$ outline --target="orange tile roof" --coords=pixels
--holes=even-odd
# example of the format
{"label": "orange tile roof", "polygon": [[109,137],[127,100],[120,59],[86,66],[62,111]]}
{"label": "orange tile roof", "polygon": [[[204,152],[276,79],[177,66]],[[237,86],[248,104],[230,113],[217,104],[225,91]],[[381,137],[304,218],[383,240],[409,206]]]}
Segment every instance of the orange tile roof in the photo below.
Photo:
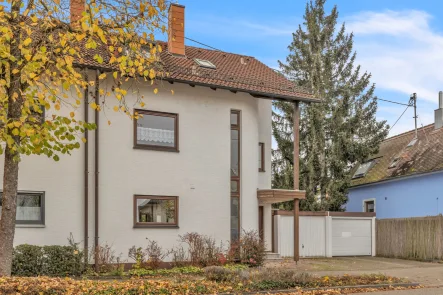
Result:
{"label": "orange tile roof", "polygon": [[[162,79],[216,88],[220,88],[249,93],[255,96],[259,96],[291,101],[320,102],[320,99],[314,97],[309,89],[300,87],[280,74],[253,57],[189,46],[186,46],[186,56],[181,56],[173,55],[167,51],[167,42],[157,41],[156,43],[162,47],[162,52],[159,54],[161,67],[170,77]],[[94,55],[100,52],[100,45],[96,50],[86,49],[82,53],[82,59],[76,63],[80,66],[107,69],[106,62],[110,59],[103,56],[104,61],[103,65],[94,60]],[[216,69],[212,69],[200,67],[194,60],[195,58],[208,60],[216,66]]]}
{"label": "orange tile roof", "polygon": [[[163,48],[160,58],[164,64],[166,70],[170,73],[172,79],[184,82],[242,91],[257,95],[290,100],[313,101],[319,101],[311,93],[308,89],[299,87],[279,73],[270,68],[253,57],[194,47],[190,46],[186,46],[186,56],[175,56],[169,53],[165,42],[158,42]],[[200,67],[195,63],[194,58],[208,60],[216,66],[216,69],[209,69]]]}
{"label": "orange tile roof", "polygon": [[[434,131],[434,123],[418,129],[418,140],[412,147],[406,147],[415,137],[415,130],[409,131],[392,137],[387,139],[381,143],[379,153],[371,158],[376,162],[363,177],[351,180],[351,187],[388,180],[413,175],[443,170],[443,127]],[[398,162],[395,167],[389,168],[390,164],[398,157]]]}

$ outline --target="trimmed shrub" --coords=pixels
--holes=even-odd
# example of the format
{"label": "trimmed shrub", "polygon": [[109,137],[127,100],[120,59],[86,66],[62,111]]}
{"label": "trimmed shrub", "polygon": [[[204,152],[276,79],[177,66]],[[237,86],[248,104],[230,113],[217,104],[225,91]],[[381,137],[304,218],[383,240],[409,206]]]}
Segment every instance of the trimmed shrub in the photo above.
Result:
{"label": "trimmed shrub", "polygon": [[83,253],[78,250],[76,246],[38,246],[25,244],[15,247],[13,254],[12,273],[15,276],[38,276],[42,275],[51,276],[80,276],[84,270],[83,257]]}
{"label": "trimmed shrub", "polygon": [[43,271],[44,275],[51,276],[80,276],[84,269],[83,257],[83,253],[74,247],[72,246],[44,246],[43,249],[44,256]]}
{"label": "trimmed shrub", "polygon": [[42,247],[33,245],[24,244],[15,247],[13,252],[12,271],[12,275],[17,276],[37,276],[43,274],[43,267],[44,255]]}

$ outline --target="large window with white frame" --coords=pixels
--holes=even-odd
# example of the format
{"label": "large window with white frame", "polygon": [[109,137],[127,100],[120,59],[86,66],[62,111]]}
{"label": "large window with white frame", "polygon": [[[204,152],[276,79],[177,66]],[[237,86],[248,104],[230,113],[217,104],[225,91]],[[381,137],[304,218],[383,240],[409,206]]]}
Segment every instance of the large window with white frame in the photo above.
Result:
{"label": "large window with white frame", "polygon": [[[44,207],[45,201],[43,192],[26,192],[18,192],[17,197],[16,225],[17,224],[44,225],[45,223]],[[3,193],[0,191],[0,218],[1,220],[2,202],[2,197]]]}

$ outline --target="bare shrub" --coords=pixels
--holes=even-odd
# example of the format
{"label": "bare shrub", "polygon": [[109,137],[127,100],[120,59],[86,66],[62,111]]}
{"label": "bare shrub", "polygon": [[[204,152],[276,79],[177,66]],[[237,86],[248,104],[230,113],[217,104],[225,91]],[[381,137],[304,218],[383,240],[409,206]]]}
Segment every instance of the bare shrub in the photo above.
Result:
{"label": "bare shrub", "polygon": [[179,237],[179,241],[187,245],[187,259],[192,265],[206,267],[204,266],[218,265],[224,263],[226,260],[221,258],[225,257],[223,243],[217,244],[214,238],[196,233],[192,232]]}
{"label": "bare shrub", "polygon": [[247,231],[243,230],[239,240],[231,244],[231,249],[230,251],[231,259],[233,258],[245,264],[252,266],[259,266],[263,265],[265,258],[265,251],[266,249],[264,244],[261,240],[258,231],[253,230]]}
{"label": "bare shrub", "polygon": [[153,270],[158,269],[163,261],[172,251],[166,251],[155,241],[147,239],[147,245],[145,249],[138,247],[134,246],[129,249],[128,253],[128,257],[135,261],[135,264],[133,265],[133,269],[143,269],[148,268]]}
{"label": "bare shrub", "polygon": [[128,253],[128,257],[136,262],[135,263],[133,266],[134,269],[138,269],[145,268],[146,266],[146,254],[144,250],[140,247],[133,246],[129,249]]}
{"label": "bare shrub", "polygon": [[145,250],[146,256],[148,259],[147,263],[149,268],[154,269],[158,269],[163,261],[170,253],[170,251],[166,251],[155,241],[147,239],[148,243],[148,244]]}
{"label": "bare shrub", "polygon": [[187,264],[187,254],[185,250],[181,244],[180,246],[174,247],[174,248],[170,250],[172,257],[173,266],[176,267],[183,267],[189,264],[188,262]]}
{"label": "bare shrub", "polygon": [[123,264],[121,259],[121,255],[116,255],[114,250],[110,244],[104,243],[106,244],[99,245],[92,250],[96,252],[90,254],[94,256],[99,269],[95,269],[99,273],[104,273],[115,272],[118,270],[122,269]]}

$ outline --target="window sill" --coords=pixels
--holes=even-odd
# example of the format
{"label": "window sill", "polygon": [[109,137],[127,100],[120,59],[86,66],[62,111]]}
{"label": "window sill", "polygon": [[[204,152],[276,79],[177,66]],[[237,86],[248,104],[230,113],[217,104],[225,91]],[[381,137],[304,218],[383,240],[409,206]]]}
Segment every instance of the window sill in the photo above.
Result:
{"label": "window sill", "polygon": [[146,150],[160,151],[169,152],[177,153],[181,152],[179,150],[175,148],[162,147],[148,146],[137,145],[133,146],[133,149]]}
{"label": "window sill", "polygon": [[16,224],[16,228],[45,228],[46,226],[42,224]]}
{"label": "window sill", "polygon": [[165,228],[177,229],[180,227],[177,225],[146,225],[136,224],[132,227],[135,228],[160,228],[164,229]]}

